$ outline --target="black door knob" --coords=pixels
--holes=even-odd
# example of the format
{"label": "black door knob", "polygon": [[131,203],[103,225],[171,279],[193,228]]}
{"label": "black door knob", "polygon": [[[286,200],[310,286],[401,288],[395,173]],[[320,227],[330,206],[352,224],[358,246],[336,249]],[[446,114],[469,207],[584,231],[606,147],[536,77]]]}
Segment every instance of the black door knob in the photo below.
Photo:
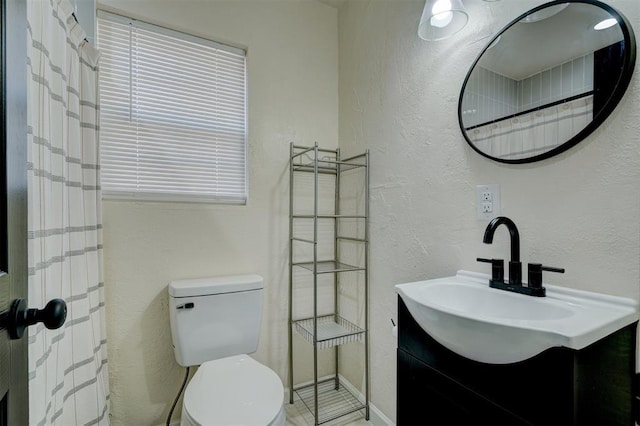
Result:
{"label": "black door knob", "polygon": [[51,299],[43,309],[27,309],[26,299],[18,298],[13,301],[9,310],[0,314],[0,328],[7,329],[10,339],[20,339],[24,334],[26,327],[42,322],[47,329],[58,329],[63,325],[66,319],[67,309],[65,301],[61,299]]}

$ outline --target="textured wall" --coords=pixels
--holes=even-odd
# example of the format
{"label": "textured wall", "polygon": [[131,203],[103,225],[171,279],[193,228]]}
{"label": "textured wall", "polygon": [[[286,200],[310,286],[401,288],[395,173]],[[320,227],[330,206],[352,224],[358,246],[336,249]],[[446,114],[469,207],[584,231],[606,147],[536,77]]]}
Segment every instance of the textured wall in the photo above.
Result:
{"label": "textured wall", "polygon": [[[248,48],[249,180],[249,200],[247,206],[235,206],[105,201],[104,205],[105,275],[106,282],[112,417],[113,425],[140,425],[163,424],[184,373],[175,361],[171,345],[166,288],[170,280],[223,274],[256,273],[265,277],[265,305],[260,346],[254,357],[274,369],[285,380],[287,364],[286,349],[288,230],[288,165],[289,141],[308,145],[316,141],[329,148],[336,147],[338,127],[337,36],[337,10],[312,0],[254,1],[219,1],[103,0],[98,6],[172,28]],[[179,418],[179,406],[173,420]]]}
{"label": "textured wall", "polygon": [[[472,17],[467,27],[452,38],[438,42],[424,42],[416,36],[424,0],[361,0],[347,2],[339,11],[340,146],[345,155],[367,148],[371,149],[371,239],[372,395],[374,404],[390,417],[395,418],[395,339],[391,336],[389,319],[397,314],[393,284],[452,275],[459,269],[489,272],[488,265],[476,263],[475,257],[508,257],[508,232],[499,230],[491,247],[481,243],[486,222],[475,220],[475,185],[497,183],[501,185],[502,213],[515,221],[521,232],[522,260],[567,268],[564,275],[548,274],[545,280],[552,284],[636,298],[640,297],[640,157],[639,138],[640,82],[638,66],[630,88],[615,111],[597,131],[580,144],[555,158],[528,165],[501,165],[477,155],[463,139],[457,121],[457,105],[460,88],[468,70],[489,36],[521,13],[542,1],[523,0],[488,3],[477,0],[465,1]],[[617,0],[610,3],[623,12],[640,33],[640,3],[636,0]]]}

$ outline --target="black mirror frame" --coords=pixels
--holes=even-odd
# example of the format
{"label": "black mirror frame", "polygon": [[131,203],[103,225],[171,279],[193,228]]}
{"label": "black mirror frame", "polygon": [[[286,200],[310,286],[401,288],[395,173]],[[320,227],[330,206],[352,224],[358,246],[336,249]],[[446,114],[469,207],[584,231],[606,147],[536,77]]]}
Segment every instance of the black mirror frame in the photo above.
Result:
{"label": "black mirror frame", "polygon": [[[498,162],[512,164],[532,163],[552,157],[569,149],[584,139],[600,126],[614,110],[626,91],[633,75],[636,58],[636,40],[632,26],[625,16],[612,7],[597,0],[555,0],[536,7],[517,17],[496,34],[480,53],[470,68],[463,83],[458,102],[458,120],[463,135],[468,144],[477,152],[483,156]],[[474,145],[467,135],[462,119],[462,102],[464,93],[472,72],[488,48],[506,31],[522,19],[530,14],[549,7],[566,3],[579,3],[590,4],[602,8],[617,19],[624,37],[625,49],[622,71],[615,89],[603,107],[588,125],[577,134],[567,141],[557,147],[542,154],[520,159],[503,159],[492,156],[482,151]]]}

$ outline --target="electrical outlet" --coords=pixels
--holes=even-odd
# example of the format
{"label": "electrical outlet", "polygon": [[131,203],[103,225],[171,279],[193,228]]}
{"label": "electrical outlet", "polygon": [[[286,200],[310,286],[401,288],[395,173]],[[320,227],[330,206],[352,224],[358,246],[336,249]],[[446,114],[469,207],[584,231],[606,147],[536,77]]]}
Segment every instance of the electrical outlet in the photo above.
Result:
{"label": "electrical outlet", "polygon": [[478,185],[476,189],[476,211],[478,220],[489,220],[500,215],[500,189],[498,184],[492,184],[490,185]]}

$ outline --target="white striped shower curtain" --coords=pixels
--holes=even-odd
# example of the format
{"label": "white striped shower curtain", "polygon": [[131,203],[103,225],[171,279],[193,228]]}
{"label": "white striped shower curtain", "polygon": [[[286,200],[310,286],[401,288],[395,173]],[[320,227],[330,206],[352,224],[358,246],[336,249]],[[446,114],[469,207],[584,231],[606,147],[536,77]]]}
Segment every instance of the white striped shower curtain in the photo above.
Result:
{"label": "white striped shower curtain", "polygon": [[72,15],[73,9],[68,0],[27,0],[28,32],[28,190],[29,306],[42,308],[51,298],[61,297],[67,302],[68,313],[65,325],[57,330],[47,330],[40,324],[29,329],[29,416],[31,425],[107,425],[109,421],[109,401],[103,279],[101,200],[99,176],[97,68],[98,52],[85,41],[85,34]]}
{"label": "white striped shower curtain", "polygon": [[517,159],[530,157],[544,153],[561,145],[583,130],[593,120],[593,97],[592,95],[581,98],[489,124],[469,130],[467,134],[476,147],[492,156],[504,159]]}

